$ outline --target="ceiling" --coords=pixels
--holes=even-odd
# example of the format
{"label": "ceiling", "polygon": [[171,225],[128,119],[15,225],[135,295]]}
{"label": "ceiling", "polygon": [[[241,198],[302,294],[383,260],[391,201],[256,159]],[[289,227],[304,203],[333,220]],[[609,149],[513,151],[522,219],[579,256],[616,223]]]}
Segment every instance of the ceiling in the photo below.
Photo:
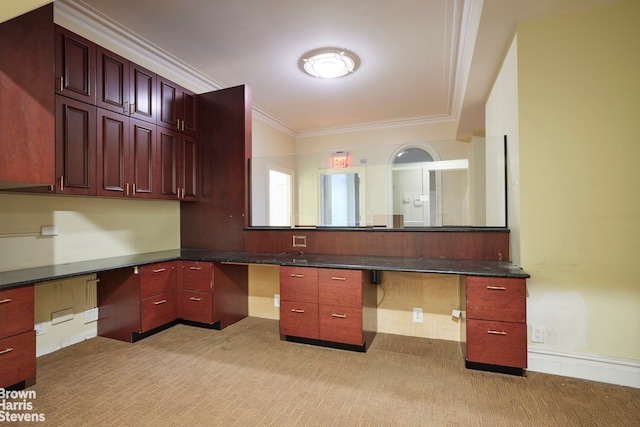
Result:
{"label": "ceiling", "polygon": [[[458,122],[458,140],[484,131],[484,105],[498,69],[518,22],[535,18],[572,12],[617,0],[382,0],[335,0],[311,1],[297,0],[58,0],[56,4],[73,4],[113,26],[142,39],[206,77],[217,88],[246,84],[252,88],[254,107],[264,116],[291,135],[300,136],[382,126],[450,121]],[[319,79],[305,75],[298,67],[299,58],[307,51],[328,46],[348,49],[360,56],[361,65],[353,74],[337,79]]]}

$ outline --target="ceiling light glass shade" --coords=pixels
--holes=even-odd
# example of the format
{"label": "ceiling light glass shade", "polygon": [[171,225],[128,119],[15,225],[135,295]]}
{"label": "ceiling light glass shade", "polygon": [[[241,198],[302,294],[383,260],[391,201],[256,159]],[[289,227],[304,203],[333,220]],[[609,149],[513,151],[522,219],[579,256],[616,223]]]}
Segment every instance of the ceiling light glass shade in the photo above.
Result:
{"label": "ceiling light glass shade", "polygon": [[358,63],[357,56],[354,54],[341,49],[323,49],[313,51],[306,54],[301,58],[301,68],[307,73],[312,76],[320,78],[335,78],[344,76],[354,71],[357,67]]}

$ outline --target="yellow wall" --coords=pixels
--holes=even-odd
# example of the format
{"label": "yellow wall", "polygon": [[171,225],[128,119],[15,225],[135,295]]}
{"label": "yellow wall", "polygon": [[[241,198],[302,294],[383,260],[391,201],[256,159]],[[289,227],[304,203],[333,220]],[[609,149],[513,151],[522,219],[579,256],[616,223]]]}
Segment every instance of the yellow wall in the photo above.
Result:
{"label": "yellow wall", "polygon": [[[0,237],[0,255],[0,271],[133,254],[180,248],[179,201],[167,201],[136,200],[40,195],[10,194],[0,193]],[[41,226],[58,226],[59,235],[47,237],[33,236],[5,236],[14,233],[38,233]]]}
{"label": "yellow wall", "polygon": [[0,22],[4,22],[27,12],[35,9],[51,2],[50,0],[22,0],[18,1],[12,0],[4,0],[0,2]]}
{"label": "yellow wall", "polygon": [[521,211],[521,264],[532,277],[528,282],[528,324],[541,324],[546,328],[545,343],[537,347],[555,351],[585,353],[640,360],[640,280],[635,268],[640,258],[640,198],[638,194],[640,181],[638,125],[640,92],[640,1],[628,0],[608,6],[562,17],[527,22],[518,26],[518,76],[520,147]]}

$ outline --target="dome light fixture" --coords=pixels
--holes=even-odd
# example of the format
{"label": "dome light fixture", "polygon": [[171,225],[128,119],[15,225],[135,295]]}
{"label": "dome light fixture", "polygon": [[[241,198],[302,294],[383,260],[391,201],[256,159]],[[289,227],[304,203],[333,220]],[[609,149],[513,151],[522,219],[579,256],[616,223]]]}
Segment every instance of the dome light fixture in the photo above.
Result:
{"label": "dome light fixture", "polygon": [[327,79],[345,76],[355,71],[359,65],[359,58],[355,54],[344,49],[336,48],[323,48],[313,50],[308,52],[301,57],[299,63],[300,68],[306,73],[314,77]]}

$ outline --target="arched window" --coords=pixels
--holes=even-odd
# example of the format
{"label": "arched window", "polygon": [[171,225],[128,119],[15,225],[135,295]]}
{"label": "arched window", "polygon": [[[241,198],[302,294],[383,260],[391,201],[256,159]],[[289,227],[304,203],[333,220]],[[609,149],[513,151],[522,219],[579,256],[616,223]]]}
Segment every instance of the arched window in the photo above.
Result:
{"label": "arched window", "polygon": [[431,153],[421,147],[407,147],[398,152],[393,159],[392,172],[393,198],[393,228],[440,226],[441,221],[438,211],[440,200],[440,176],[439,171],[431,170],[427,164],[438,159],[436,152]]}

